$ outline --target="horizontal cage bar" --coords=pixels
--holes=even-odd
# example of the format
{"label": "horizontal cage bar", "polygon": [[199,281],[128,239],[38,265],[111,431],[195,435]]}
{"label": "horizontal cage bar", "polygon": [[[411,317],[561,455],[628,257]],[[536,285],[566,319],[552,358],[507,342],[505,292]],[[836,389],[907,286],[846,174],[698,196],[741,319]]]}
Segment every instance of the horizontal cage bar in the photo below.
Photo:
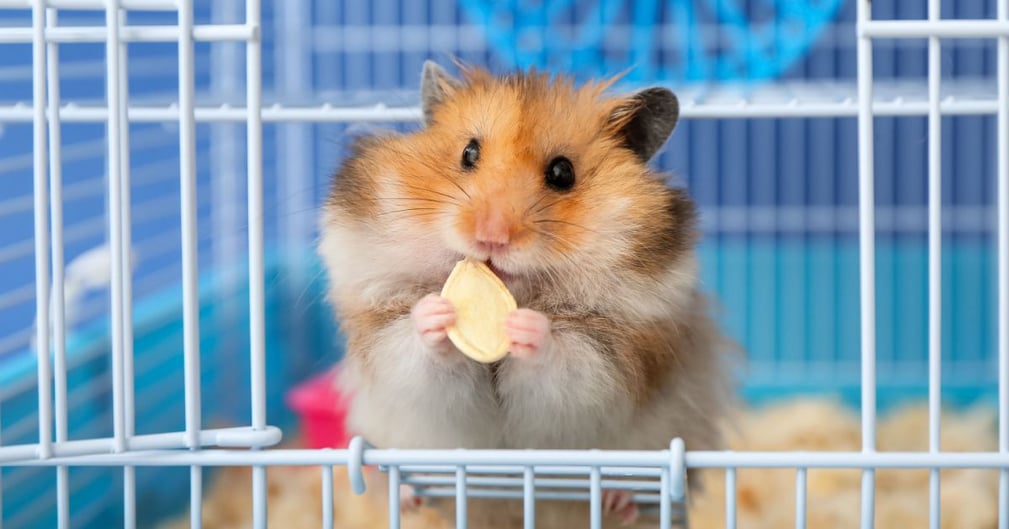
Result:
{"label": "horizontal cage bar", "polygon": [[[178,2],[174,0],[119,0],[118,4],[121,9],[151,11],[174,11],[178,9]],[[92,10],[104,11],[107,7],[107,2],[103,0],[46,0],[46,7],[50,8],[65,9]],[[33,0],[0,0],[0,9],[29,9],[37,2]]]}
{"label": "horizontal cage bar", "polygon": [[1003,21],[987,20],[944,20],[938,21],[916,20],[873,20],[859,24],[859,32],[861,36],[880,38],[924,38],[929,37],[952,38],[967,38],[971,39],[1004,37],[1009,35],[1009,23]]}
{"label": "horizontal cage bar", "polygon": [[[406,472],[432,472],[425,464],[465,466],[469,472],[485,473],[492,468],[507,468],[511,474],[522,475],[525,466],[532,466],[538,474],[576,473],[587,476],[593,467],[599,467],[604,475],[608,466],[621,467],[622,475],[659,475],[660,469],[668,466],[670,455],[667,451],[642,452],[634,451],[482,450],[364,450],[363,465],[399,465]],[[687,452],[685,461],[688,468],[764,468],[863,469],[891,468],[895,469],[972,468],[1009,469],[1009,453],[991,452],[952,453],[898,452],[737,452],[698,451]],[[302,466],[347,465],[351,458],[349,450],[274,449],[263,451],[248,451],[210,449],[198,451],[169,450],[131,451],[112,454],[95,454],[45,459],[24,459],[4,462],[4,466],[119,466],[128,465],[158,467],[165,466]]]}
{"label": "horizontal cage bar", "polygon": [[[689,118],[749,118],[854,117],[857,113],[857,102],[845,101],[835,103],[794,103],[774,104],[754,103],[722,104],[696,103],[688,101],[681,106],[681,116]],[[401,122],[420,120],[421,113],[418,107],[387,107],[383,105],[353,108],[328,105],[297,107],[277,104],[263,107],[261,116],[265,122],[345,123],[350,122]],[[943,115],[988,115],[998,113],[998,100],[961,100],[946,97],[939,106]],[[139,123],[173,122],[179,119],[179,108],[174,105],[160,106],[136,106],[128,109],[129,121]],[[247,108],[224,105],[220,106],[203,106],[195,108],[195,119],[200,122],[245,122],[248,115]],[[873,106],[875,116],[923,116],[928,114],[928,102],[876,101]],[[61,108],[60,117],[64,122],[95,123],[104,121],[109,113],[104,107],[69,104]],[[31,121],[32,110],[29,105],[19,103],[0,108],[0,122],[19,123]]]}
{"label": "horizontal cage bar", "polygon": [[[200,447],[253,448],[269,447],[277,444],[281,438],[281,431],[275,427],[257,431],[247,427],[201,430],[198,440]],[[52,456],[64,459],[69,459],[91,455],[104,455],[116,450],[116,439],[112,438],[76,440],[52,444]],[[130,451],[134,453],[163,450],[190,448],[185,434],[181,432],[134,436],[124,441],[125,447],[123,453]],[[17,464],[40,457],[40,444],[25,444],[23,445],[9,445],[0,447],[0,466]]]}
{"label": "horizontal cage bar", "polygon": [[[249,41],[256,36],[258,30],[255,26],[239,24],[195,25],[192,30],[193,39],[197,41],[210,42]],[[53,27],[45,29],[45,38],[47,42],[68,43],[105,43],[109,34],[106,26],[82,26],[80,27]],[[178,26],[164,25],[151,25],[147,26],[120,26],[119,42],[177,42],[182,34],[182,30]],[[32,39],[32,28],[13,27],[0,30],[0,44],[9,43],[30,43]]]}

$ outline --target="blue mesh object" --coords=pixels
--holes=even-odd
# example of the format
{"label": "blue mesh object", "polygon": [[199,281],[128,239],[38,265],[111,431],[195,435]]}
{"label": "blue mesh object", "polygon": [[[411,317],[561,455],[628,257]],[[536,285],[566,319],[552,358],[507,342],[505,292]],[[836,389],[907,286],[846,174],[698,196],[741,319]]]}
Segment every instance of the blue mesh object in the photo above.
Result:
{"label": "blue mesh object", "polygon": [[495,53],[509,66],[563,71],[582,76],[608,75],[631,68],[626,77],[627,81],[765,81],[777,78],[805,56],[841,6],[841,0],[810,2],[791,0],[767,0],[760,2],[742,2],[738,0],[648,0],[620,2],[614,0],[537,2],[514,0],[505,3],[488,0],[463,0],[460,4],[469,18],[484,25],[487,39]]}
{"label": "blue mesh object", "polygon": [[[429,57],[447,63],[450,55],[497,70],[532,66],[583,78],[627,72],[624,87],[658,83],[678,89],[739,84],[743,89],[788,83],[855,82],[854,4],[837,0],[508,1],[460,0],[342,2],[306,0],[297,4],[309,26],[295,35],[282,31],[282,9],[294,0],[264,2],[264,81],[267,103],[414,104],[421,65]],[[753,403],[804,393],[837,395],[858,406],[859,356],[856,135],[854,118],[683,119],[656,165],[689,189],[702,208],[704,236],[700,252],[704,287],[720,301],[720,320],[749,353],[742,393]],[[283,390],[334,363],[343,353],[333,317],[325,303],[322,267],[312,252],[315,207],[323,200],[331,170],[344,155],[348,136],[368,128],[360,125],[278,124],[264,128],[267,300],[268,421],[293,433],[294,419],[283,403]],[[995,385],[994,118],[965,116],[944,118],[943,398],[956,405],[991,398]],[[927,394],[926,118],[876,118],[877,280],[879,409]],[[170,125],[132,124],[134,238],[139,254],[134,321],[138,434],[183,428],[177,131]],[[248,423],[248,288],[244,256],[244,180],[231,197],[214,186],[244,166],[244,129],[234,125],[198,125],[202,387],[205,427]],[[15,290],[33,282],[30,125],[4,125],[0,133],[0,176],[6,188],[0,204],[10,207],[0,234],[0,293]],[[68,344],[71,440],[111,434],[107,311],[100,291],[92,300],[98,308],[72,334]],[[65,189],[78,193],[66,205],[68,260],[104,241],[104,126],[64,125]],[[31,300],[0,311],[0,431],[4,445],[33,442],[37,438],[34,352],[27,346],[35,308]],[[54,527],[54,478],[52,469],[4,468],[3,512],[5,528]],[[118,526],[122,499],[104,486],[123,477],[118,469],[85,468],[71,470],[71,517],[74,527]],[[130,47],[130,102],[149,105],[176,101],[175,44]],[[196,49],[199,104],[244,104],[244,55],[238,46],[229,64],[201,43]],[[187,469],[138,469],[138,502],[142,527],[185,506]],[[64,100],[100,101],[104,93],[101,45],[63,45]],[[873,45],[876,80],[925,82],[925,47],[880,40]],[[992,42],[960,40],[943,44],[944,77],[992,79],[995,67]],[[0,103],[31,100],[30,47],[3,45],[0,55]],[[991,18],[997,1],[944,2],[943,18]],[[925,1],[874,2],[875,18],[924,18]],[[196,23],[241,21],[222,1],[196,3]],[[281,48],[292,40],[304,50],[305,78],[292,84]],[[131,14],[131,23],[175,24],[174,14]],[[25,25],[25,12],[0,13],[0,25]],[[292,150],[284,137],[292,130],[306,138]],[[232,220],[217,214],[226,203],[238,204]],[[226,70],[236,77],[232,86],[216,84]],[[62,23],[87,16],[68,11]]]}

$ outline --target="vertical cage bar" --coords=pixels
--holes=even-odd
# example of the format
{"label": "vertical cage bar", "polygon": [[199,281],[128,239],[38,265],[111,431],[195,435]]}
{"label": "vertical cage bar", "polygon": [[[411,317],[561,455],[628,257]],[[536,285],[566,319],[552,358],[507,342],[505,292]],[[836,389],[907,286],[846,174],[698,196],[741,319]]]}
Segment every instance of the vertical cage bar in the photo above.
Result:
{"label": "vertical cage bar", "polygon": [[194,54],[192,37],[193,15],[192,0],[180,2],[178,14],[180,37],[178,44],[179,62],[179,116],[181,215],[184,347],[186,442],[189,448],[198,448],[201,423],[200,409],[199,310],[197,267],[197,205],[196,172],[195,107]]}
{"label": "vertical cage bar", "polygon": [[735,468],[727,468],[725,471],[725,507],[726,529],[736,529],[737,517],[736,511],[737,509],[737,473]]}
{"label": "vertical cage bar", "polygon": [[[54,42],[47,42],[47,60],[49,152],[50,213],[52,245],[52,285],[51,326],[53,338],[54,359],[55,407],[56,441],[61,442],[67,440],[66,361],[64,278],[64,236],[62,187],[61,136],[61,122],[57,110],[60,104],[59,69],[59,45]],[[47,11],[46,27],[50,28],[58,26],[58,10],[50,7]]]}
{"label": "vertical cage bar", "polygon": [[[1009,35],[998,39],[997,67],[999,107],[997,133],[998,172],[997,191],[998,225],[997,229],[998,307],[999,411],[999,450],[1003,453],[1009,452]],[[1009,469],[1000,470],[999,488],[999,529],[1009,529]],[[1000,21],[1009,22],[1009,2],[1002,0],[998,2],[997,16]]]}
{"label": "vertical cage bar", "polygon": [[45,2],[38,1],[33,4],[32,14],[33,36],[32,58],[33,76],[33,153],[34,235],[36,290],[36,344],[39,411],[39,458],[49,458],[52,454],[52,403],[50,387],[52,377],[49,354],[50,349],[49,266],[49,236],[47,201],[48,197],[46,98]]}
{"label": "vertical cage bar", "polygon": [[266,467],[262,466],[253,466],[252,473],[253,480],[252,485],[253,507],[253,529],[267,529],[266,522],[267,511],[266,478]]}
{"label": "vertical cage bar", "polygon": [[874,516],[875,490],[874,469],[872,470],[863,470],[861,482],[861,516],[860,527],[863,529],[870,529],[874,527]]}
{"label": "vertical cage bar", "polygon": [[[65,270],[62,182],[61,123],[57,110],[60,105],[59,68],[59,44],[49,41],[46,45],[47,87],[47,100],[49,139],[48,147],[49,163],[51,254],[52,288],[51,294],[52,300],[50,308],[52,319],[51,324],[53,344],[55,411],[55,439],[58,444],[68,440],[67,413],[67,383],[64,274]],[[70,528],[69,507],[69,474],[67,466],[59,466],[56,470],[57,528],[64,529]],[[48,8],[46,12],[46,28],[52,28],[58,26],[58,9]]]}
{"label": "vertical cage bar", "polygon": [[796,471],[796,494],[795,517],[795,525],[796,529],[806,529],[807,507],[807,470],[804,468],[798,468]]}
{"label": "vertical cage bar", "polygon": [[[941,328],[942,322],[941,249],[942,230],[941,215],[941,117],[940,108],[941,54],[939,37],[931,36],[928,45],[928,81],[929,103],[928,126],[928,155],[929,159],[928,208],[929,215],[928,232],[929,264],[928,273],[929,291],[928,316],[929,320],[929,453],[938,453],[940,448],[941,368]],[[931,529],[940,529],[940,472],[932,468],[929,480],[929,513]],[[935,22],[940,19],[940,0],[929,0],[928,19]]]}
{"label": "vertical cage bar", "polygon": [[535,487],[534,478],[535,476],[533,467],[529,466],[524,468],[523,481],[523,513],[524,529],[535,529]]}
{"label": "vertical cage bar", "polygon": [[266,428],[265,385],[265,306],[263,220],[262,128],[262,69],[261,58],[262,52],[260,30],[260,2],[256,0],[246,0],[246,24],[256,28],[253,37],[247,42],[247,148],[250,291],[250,323],[252,407],[252,426],[256,429]]}
{"label": "vertical cage bar", "polygon": [[[121,152],[122,156],[121,167],[123,184],[122,189],[123,206],[122,211],[123,234],[126,250],[123,254],[123,297],[125,318],[124,335],[125,426],[127,436],[133,436],[135,428],[135,396],[133,380],[133,357],[134,351],[132,301],[132,229],[131,188],[130,141],[128,111],[129,93],[128,69],[129,65],[128,50],[128,43],[122,42],[121,47],[122,62],[119,80],[120,88]],[[127,10],[121,10],[119,18],[121,26],[127,26]]]}
{"label": "vertical cage bar", "polygon": [[459,466],[456,471],[456,522],[455,527],[458,529],[465,529],[468,525],[466,471],[465,466]]}
{"label": "vertical cage bar", "polygon": [[[861,360],[861,412],[862,452],[875,452],[876,408],[876,335],[875,284],[874,195],[872,87],[872,46],[870,38],[863,33],[865,25],[871,18],[871,0],[857,0],[857,75],[858,105],[859,210]],[[862,476],[861,505],[861,528],[868,529],[873,528],[874,512],[874,469],[865,469]]]}
{"label": "vertical cage bar", "polygon": [[201,467],[196,466],[190,466],[190,529],[200,529],[202,526],[202,506],[203,488]]}
{"label": "vertical cage bar", "polygon": [[668,467],[663,467],[660,479],[660,496],[659,500],[660,516],[660,528],[671,528],[671,509],[670,486],[670,471]]}
{"label": "vertical cage bar", "polygon": [[[201,417],[198,270],[198,257],[196,157],[194,47],[192,35],[193,23],[193,9],[192,0],[184,0],[179,3],[178,22],[180,30],[178,44],[180,173],[181,243],[183,294],[185,426],[186,444],[193,451],[200,447],[199,435],[202,421]],[[190,469],[190,523],[192,528],[197,529],[202,525],[202,473],[200,467],[193,465]]]}
{"label": "vertical cage bar", "polygon": [[[122,226],[125,249],[122,253],[122,288],[124,321],[123,328],[123,351],[124,419],[125,435],[128,441],[134,433],[134,414],[133,336],[132,291],[132,234],[130,148],[128,110],[129,93],[128,72],[129,63],[127,42],[121,42],[120,47],[121,64],[118,81],[120,86],[119,110],[120,126],[122,202],[120,222]],[[134,466],[126,465],[123,470],[124,529],[132,529],[136,527],[136,475]],[[127,26],[127,13],[125,9],[121,9],[118,16],[120,26]]]}
{"label": "vertical cage bar", "polygon": [[389,516],[389,529],[400,529],[400,490],[401,478],[399,466],[394,465],[389,468],[388,477],[389,475],[389,487],[388,492],[389,500],[388,504]]}
{"label": "vertical cage bar", "polygon": [[[266,428],[265,381],[265,277],[264,270],[262,140],[262,53],[261,30],[261,0],[246,0],[246,25],[254,28],[252,37],[247,41],[246,50],[247,160],[247,206],[249,262],[249,285],[251,420],[253,429],[260,430]],[[253,529],[266,529],[267,504],[266,495],[266,467],[256,465],[253,469]]]}
{"label": "vertical cage bar", "polygon": [[113,418],[115,452],[124,452],[127,448],[125,433],[124,392],[123,366],[124,362],[124,312],[122,287],[123,283],[123,232],[121,219],[123,203],[122,191],[121,116],[119,75],[121,68],[119,25],[119,0],[109,0],[106,5],[105,18],[107,35],[106,46],[106,83],[108,118],[107,123],[108,151],[107,155],[109,198],[109,215],[111,260],[112,349]]}
{"label": "vertical cage bar", "polygon": [[591,529],[601,529],[602,525],[601,473],[600,468],[593,466],[590,472],[590,525]]}
{"label": "vertical cage bar", "polygon": [[322,525],[323,529],[334,529],[334,492],[333,488],[334,482],[334,476],[333,467],[327,465],[322,467],[322,489],[323,523]]}

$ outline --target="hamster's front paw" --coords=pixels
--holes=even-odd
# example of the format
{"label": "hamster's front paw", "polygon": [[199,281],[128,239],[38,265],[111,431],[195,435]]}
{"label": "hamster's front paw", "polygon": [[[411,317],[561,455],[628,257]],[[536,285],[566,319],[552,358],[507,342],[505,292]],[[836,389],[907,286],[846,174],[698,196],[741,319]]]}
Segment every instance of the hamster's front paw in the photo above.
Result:
{"label": "hamster's front paw", "polygon": [[527,358],[542,354],[547,350],[550,342],[551,324],[550,319],[542,313],[529,309],[519,309],[509,314],[505,322],[505,331],[510,341],[509,350],[510,354],[522,358]]}
{"label": "hamster's front paw", "polygon": [[433,294],[429,294],[420,300],[414,307],[411,313],[411,317],[415,327],[425,345],[433,349],[439,350],[446,349],[447,341],[447,327],[453,324],[456,318],[456,312],[450,301],[440,296]]}

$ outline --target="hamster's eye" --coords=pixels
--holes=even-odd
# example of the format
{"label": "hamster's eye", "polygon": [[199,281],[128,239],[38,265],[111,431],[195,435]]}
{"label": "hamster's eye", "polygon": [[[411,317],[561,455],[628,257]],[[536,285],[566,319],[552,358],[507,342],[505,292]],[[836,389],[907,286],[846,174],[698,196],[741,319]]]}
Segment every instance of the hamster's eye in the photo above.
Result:
{"label": "hamster's eye", "polygon": [[553,159],[546,168],[545,177],[546,184],[551,188],[557,191],[566,191],[571,189],[575,182],[574,168],[570,160],[562,156]]}
{"label": "hamster's eye", "polygon": [[480,153],[480,143],[475,139],[471,139],[470,141],[464,149],[462,154],[461,163],[462,167],[467,170],[473,169],[479,159]]}

